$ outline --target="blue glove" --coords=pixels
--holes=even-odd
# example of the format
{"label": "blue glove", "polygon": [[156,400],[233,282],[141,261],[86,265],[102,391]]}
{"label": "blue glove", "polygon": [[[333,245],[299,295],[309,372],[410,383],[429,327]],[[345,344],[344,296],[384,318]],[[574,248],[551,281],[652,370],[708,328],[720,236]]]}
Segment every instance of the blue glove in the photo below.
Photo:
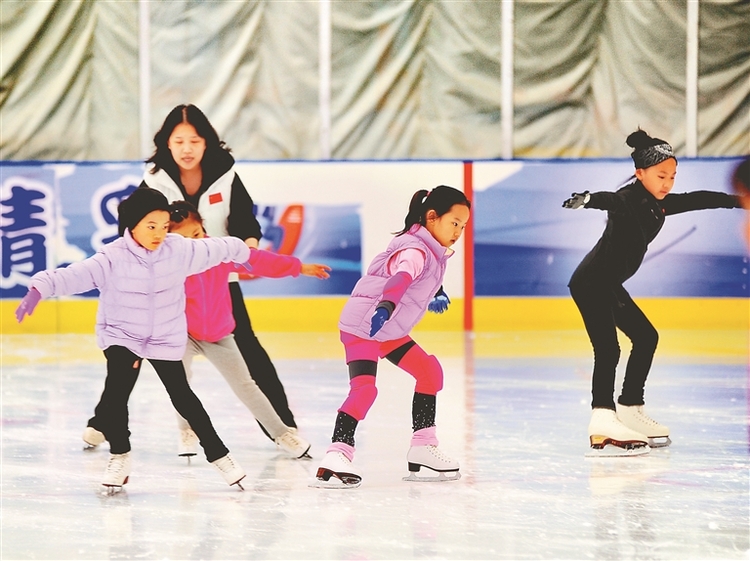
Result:
{"label": "blue glove", "polygon": [[390,318],[391,314],[390,310],[387,307],[379,305],[376,309],[371,319],[370,337],[373,337],[377,332],[381,330],[387,320]]}
{"label": "blue glove", "polygon": [[435,313],[442,314],[447,310],[450,303],[450,300],[448,296],[441,287],[435,295],[428,305],[428,311]]}

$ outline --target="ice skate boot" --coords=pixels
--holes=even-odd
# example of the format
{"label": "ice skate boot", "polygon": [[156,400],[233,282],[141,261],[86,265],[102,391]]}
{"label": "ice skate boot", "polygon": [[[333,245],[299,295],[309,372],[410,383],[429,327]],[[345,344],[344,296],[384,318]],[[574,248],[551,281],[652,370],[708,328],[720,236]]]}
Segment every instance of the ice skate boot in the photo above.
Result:
{"label": "ice skate boot", "polygon": [[111,454],[110,459],[103,477],[102,484],[105,488],[105,493],[110,495],[119,492],[124,484],[128,482],[131,469],[131,457],[130,452],[122,454]]}
{"label": "ice skate boot", "polygon": [[586,457],[602,457],[635,456],[649,453],[648,436],[629,428],[619,421],[614,410],[603,408],[594,408],[588,430],[591,448]]}
{"label": "ice skate boot", "polygon": [[238,463],[229,453],[225,456],[212,462],[211,462],[221,473],[225,480],[230,486],[237,485],[240,489],[244,490],[244,487],[240,483],[246,476],[244,471]]}
{"label": "ice skate boot", "polygon": [[295,458],[300,459],[311,459],[309,452],[311,445],[294,431],[289,430],[275,439],[275,443],[286,452]]}
{"label": "ice skate boot", "polygon": [[84,442],[84,450],[92,450],[96,448],[99,444],[103,443],[106,439],[103,433],[94,428],[90,426],[87,426],[84,431],[82,438]]}
{"label": "ice skate boot", "polygon": [[[416,481],[433,482],[454,481],[460,479],[459,466],[458,462],[449,457],[436,446],[432,445],[426,445],[424,446],[411,446],[408,452],[407,457],[408,467],[410,475],[402,479],[405,481]],[[420,473],[420,469],[424,467],[434,473]]]}
{"label": "ice skate boot", "polygon": [[197,449],[199,441],[198,437],[191,428],[190,428],[180,430],[180,438],[178,444],[178,456],[188,458],[188,463],[191,457],[197,455]]}
{"label": "ice skate boot", "polygon": [[618,403],[616,409],[617,418],[627,427],[648,436],[648,443],[650,447],[655,448],[665,447],[671,445],[671,440],[669,437],[669,428],[650,418],[644,411],[644,405],[625,406]]}
{"label": "ice skate boot", "polygon": [[361,476],[344,453],[339,451],[328,451],[317,470],[315,480],[309,485],[313,487],[337,489],[355,488],[360,486],[361,482]]}

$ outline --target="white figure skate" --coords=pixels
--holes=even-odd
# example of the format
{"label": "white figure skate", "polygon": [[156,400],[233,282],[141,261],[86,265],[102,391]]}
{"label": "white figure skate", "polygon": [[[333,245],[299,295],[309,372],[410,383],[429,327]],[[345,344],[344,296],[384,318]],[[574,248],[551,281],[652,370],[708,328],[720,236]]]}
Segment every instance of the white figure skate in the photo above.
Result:
{"label": "white figure skate", "polygon": [[333,451],[326,454],[317,470],[315,478],[309,486],[313,487],[339,489],[355,488],[360,486],[361,482],[361,476],[352,463],[342,452]]}
{"label": "white figure skate", "polygon": [[[459,472],[459,463],[448,456],[437,447],[432,445],[414,446],[410,447],[407,456],[408,467],[410,475],[402,479],[406,481],[441,482],[448,481],[454,481],[460,479],[461,475]],[[420,469],[424,467],[434,473],[420,473]]]}
{"label": "white figure skate", "polygon": [[197,436],[191,428],[189,428],[180,430],[180,436],[178,444],[178,456],[188,458],[188,463],[191,457],[197,455],[197,449],[199,442],[199,440]]}
{"label": "white figure skate", "polygon": [[218,470],[222,475],[229,486],[236,485],[242,490],[244,489],[240,482],[245,478],[246,474],[237,461],[229,453],[225,456],[212,462],[211,462]]}
{"label": "white figure skate", "polygon": [[103,433],[92,427],[87,426],[84,431],[82,438],[84,442],[84,450],[91,450],[95,449],[98,445],[103,443],[106,439]]}
{"label": "white figure skate", "polygon": [[668,447],[671,443],[669,436],[670,431],[668,427],[659,423],[648,416],[644,411],[644,405],[627,406],[617,403],[617,418],[626,426],[631,429],[646,435],[648,438],[648,445],[653,448]]}
{"label": "white figure skate", "polygon": [[131,457],[130,452],[122,454],[111,454],[102,482],[105,489],[106,494],[114,494],[120,491],[124,485],[128,482],[131,469]]}
{"label": "white figure skate", "polygon": [[309,452],[311,445],[294,431],[291,429],[275,439],[275,443],[286,452],[295,458],[300,459],[311,459]]}
{"label": "white figure skate", "polygon": [[614,410],[603,408],[594,408],[588,430],[591,448],[586,457],[604,457],[637,456],[646,454],[650,452],[647,436],[629,428],[619,421]]}

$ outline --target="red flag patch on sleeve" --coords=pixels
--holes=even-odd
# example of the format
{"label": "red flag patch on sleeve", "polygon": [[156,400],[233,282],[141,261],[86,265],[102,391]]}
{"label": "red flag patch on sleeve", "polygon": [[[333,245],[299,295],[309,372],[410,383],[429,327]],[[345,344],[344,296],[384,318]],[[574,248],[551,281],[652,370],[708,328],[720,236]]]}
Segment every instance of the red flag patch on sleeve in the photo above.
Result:
{"label": "red flag patch on sleeve", "polygon": [[223,198],[221,193],[215,193],[209,195],[209,203],[211,204],[215,204],[219,203],[223,201]]}

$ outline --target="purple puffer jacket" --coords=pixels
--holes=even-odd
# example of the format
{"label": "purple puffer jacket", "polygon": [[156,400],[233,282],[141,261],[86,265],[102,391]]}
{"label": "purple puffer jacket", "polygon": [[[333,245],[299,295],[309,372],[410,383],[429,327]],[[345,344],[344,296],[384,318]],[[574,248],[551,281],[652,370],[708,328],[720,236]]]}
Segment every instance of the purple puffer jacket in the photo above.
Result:
{"label": "purple puffer jacket", "polygon": [[[339,320],[339,329],[362,338],[380,341],[391,341],[407,335],[426,313],[429,303],[442,284],[448,259],[454,252],[444,247],[423,227],[415,225],[407,233],[393,238],[386,250],[375,257],[369,266],[366,274],[356,284],[350,298],[345,305]],[[406,248],[417,248],[425,254],[425,264],[423,270],[410,284],[391,317],[374,337],[369,336],[371,318],[382,297],[385,285],[390,276],[387,271],[389,260],[395,253]]]}
{"label": "purple puffer jacket", "polygon": [[100,290],[99,304],[96,323],[97,343],[102,350],[114,345],[126,347],[138,356],[151,359],[170,360],[182,360],[187,342],[187,327],[185,309],[185,279],[190,275],[199,273],[223,262],[244,262],[249,259],[250,250],[240,239],[227,237],[188,239],[176,234],[169,234],[156,250],[148,250],[139,245],[126,230],[123,237],[103,247],[93,256],[64,268],[36,273],[31,280],[31,286],[37,289],[44,298],[85,292],[95,288]]}

